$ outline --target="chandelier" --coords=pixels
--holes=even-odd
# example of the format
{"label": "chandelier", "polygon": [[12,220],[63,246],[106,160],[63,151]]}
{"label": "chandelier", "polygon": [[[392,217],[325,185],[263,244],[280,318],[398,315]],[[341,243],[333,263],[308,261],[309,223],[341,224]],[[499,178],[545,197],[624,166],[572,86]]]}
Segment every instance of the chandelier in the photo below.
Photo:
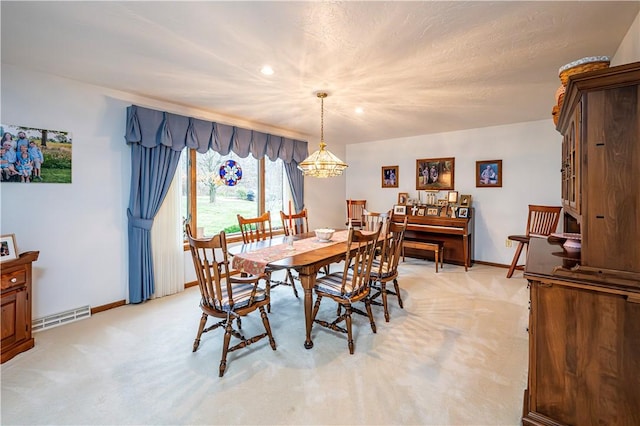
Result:
{"label": "chandelier", "polygon": [[298,166],[305,176],[324,178],[337,176],[341,175],[348,166],[333,154],[329,151],[325,149],[326,145],[324,141],[323,128],[324,104],[324,99],[328,96],[326,92],[318,92],[317,97],[321,99],[321,126],[320,149],[314,152],[303,161]]}

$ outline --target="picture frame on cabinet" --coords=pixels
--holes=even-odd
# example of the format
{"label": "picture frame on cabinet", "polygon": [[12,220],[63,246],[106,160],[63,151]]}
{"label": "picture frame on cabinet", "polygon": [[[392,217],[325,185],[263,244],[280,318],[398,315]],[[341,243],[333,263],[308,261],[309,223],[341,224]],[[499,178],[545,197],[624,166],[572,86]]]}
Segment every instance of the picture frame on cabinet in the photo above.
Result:
{"label": "picture frame on cabinet", "polygon": [[397,188],[399,181],[399,166],[382,166],[381,170],[382,188]]}
{"label": "picture frame on cabinet", "polygon": [[455,161],[454,157],[446,158],[416,159],[416,190],[454,190]]}
{"label": "picture frame on cabinet", "polygon": [[459,207],[457,211],[457,217],[460,218],[468,218],[469,212],[469,208],[467,207]]}
{"label": "picture frame on cabinet", "polygon": [[451,204],[456,204],[458,201],[458,192],[456,191],[449,191],[448,194],[448,203]]}
{"label": "picture frame on cabinet", "polygon": [[17,259],[18,258],[16,241],[15,234],[9,234],[0,236],[0,262]]}
{"label": "picture frame on cabinet", "polygon": [[440,212],[440,209],[437,207],[428,207],[426,210],[426,215],[429,216],[439,216]]}
{"label": "picture frame on cabinet", "polygon": [[425,211],[426,211],[425,207],[418,207],[416,215],[419,216],[425,216]]}
{"label": "picture frame on cabinet", "polygon": [[476,187],[502,187],[502,160],[484,160],[482,161],[476,161]]}
{"label": "picture frame on cabinet", "polygon": [[406,215],[406,205],[401,205],[399,204],[394,206],[393,214],[396,215]]}
{"label": "picture frame on cabinet", "polygon": [[471,207],[472,196],[463,194],[463,195],[460,196],[460,207]]}
{"label": "picture frame on cabinet", "polygon": [[409,198],[409,194],[405,192],[400,192],[398,195],[398,199],[397,204],[400,205],[406,205],[408,202]]}

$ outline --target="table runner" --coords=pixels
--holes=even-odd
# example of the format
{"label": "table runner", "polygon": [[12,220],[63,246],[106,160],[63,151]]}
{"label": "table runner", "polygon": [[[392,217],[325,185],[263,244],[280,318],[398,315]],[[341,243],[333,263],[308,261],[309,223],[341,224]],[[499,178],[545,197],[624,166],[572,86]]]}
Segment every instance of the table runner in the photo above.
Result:
{"label": "table runner", "polygon": [[265,272],[268,263],[334,244],[347,241],[348,235],[348,230],[336,231],[329,242],[321,242],[315,237],[307,238],[300,240],[294,240],[294,246],[295,250],[288,249],[286,242],[276,245],[260,249],[255,251],[235,254],[232,261],[232,268],[253,275],[258,275]]}

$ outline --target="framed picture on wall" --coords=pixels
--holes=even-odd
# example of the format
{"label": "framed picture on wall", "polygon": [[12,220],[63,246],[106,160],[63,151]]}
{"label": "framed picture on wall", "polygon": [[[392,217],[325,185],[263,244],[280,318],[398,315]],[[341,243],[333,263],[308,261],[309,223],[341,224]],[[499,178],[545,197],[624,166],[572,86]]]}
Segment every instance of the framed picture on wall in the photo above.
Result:
{"label": "framed picture on wall", "polygon": [[416,160],[416,190],[454,190],[455,157],[450,158],[443,158],[421,159]]}
{"label": "framed picture on wall", "polygon": [[0,262],[16,259],[18,258],[15,236],[14,234],[9,234],[0,236]]}
{"label": "framed picture on wall", "polygon": [[399,166],[382,166],[381,172],[382,184],[382,188],[398,188],[399,170]]}
{"label": "framed picture on wall", "polygon": [[[12,150],[16,159],[14,168],[3,169],[2,183],[72,183],[72,134],[66,131],[47,129],[34,128],[11,124],[0,123],[1,146],[6,151]],[[28,151],[21,162],[21,149],[24,145]],[[23,165],[29,157],[32,165]]]}
{"label": "framed picture on wall", "polygon": [[502,187],[502,160],[485,160],[483,161],[476,161],[476,187]]}

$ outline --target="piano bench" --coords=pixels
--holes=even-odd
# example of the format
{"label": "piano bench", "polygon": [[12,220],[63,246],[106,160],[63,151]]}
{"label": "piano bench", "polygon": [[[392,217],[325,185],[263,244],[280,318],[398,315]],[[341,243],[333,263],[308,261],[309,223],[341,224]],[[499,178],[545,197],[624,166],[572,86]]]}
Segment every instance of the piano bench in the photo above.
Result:
{"label": "piano bench", "polygon": [[434,258],[435,262],[436,274],[438,271],[438,262],[440,262],[440,267],[444,268],[443,267],[444,249],[444,243],[440,241],[436,241],[428,242],[424,241],[404,240],[403,243],[402,253],[403,261],[405,261],[404,248],[409,248],[421,250],[432,251],[434,252]]}

